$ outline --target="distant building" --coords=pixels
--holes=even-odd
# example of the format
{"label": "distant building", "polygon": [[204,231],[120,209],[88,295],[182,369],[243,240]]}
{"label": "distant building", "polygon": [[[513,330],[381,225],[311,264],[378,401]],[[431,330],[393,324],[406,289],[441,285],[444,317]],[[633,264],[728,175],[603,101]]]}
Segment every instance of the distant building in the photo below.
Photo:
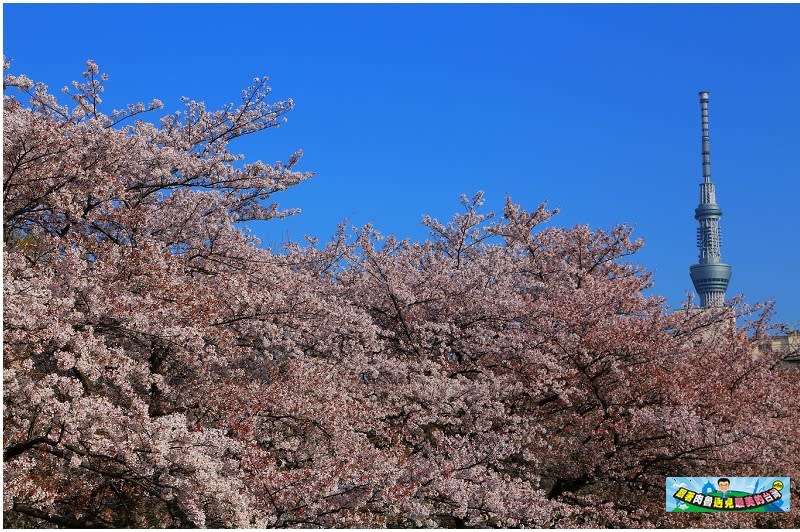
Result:
{"label": "distant building", "polygon": [[786,369],[800,369],[800,331],[794,330],[788,330],[781,334],[766,338],[758,345],[756,356],[764,354],[777,352],[782,354],[782,360],[779,367]]}

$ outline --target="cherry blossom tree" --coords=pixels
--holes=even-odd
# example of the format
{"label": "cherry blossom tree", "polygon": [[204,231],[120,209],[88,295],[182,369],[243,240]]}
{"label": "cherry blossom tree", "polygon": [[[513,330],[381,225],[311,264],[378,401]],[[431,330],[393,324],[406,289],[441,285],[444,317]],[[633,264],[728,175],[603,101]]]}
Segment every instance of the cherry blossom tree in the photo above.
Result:
{"label": "cherry blossom tree", "polygon": [[[336,431],[298,412],[305,396],[316,397],[321,374],[336,382],[328,361],[304,358],[312,348],[346,349],[354,354],[370,346],[374,333],[358,312],[347,312],[307,274],[258,246],[234,224],[241,221],[275,218],[287,214],[264,200],[311,175],[293,169],[301,154],[293,154],[287,163],[238,163],[242,157],[228,152],[227,143],[237,137],[277,126],[292,102],[267,103],[266,79],[258,79],[242,93],[243,104],[211,113],[202,103],[185,100],[186,110],[162,118],[158,126],[141,121],[125,125],[125,120],[159,104],[135,105],[107,116],[98,111],[103,77],[90,61],[83,82],[74,84],[74,108],[63,106],[42,87],[19,75],[5,81],[31,96],[28,108],[11,96],[5,99],[4,176],[4,402],[4,488],[6,512],[65,526],[261,526],[281,518],[258,505],[248,484],[252,475],[268,476],[267,457],[276,475],[320,454],[334,471],[343,464],[328,457],[327,443]],[[294,398],[296,403],[269,404],[271,395]],[[332,401],[336,391],[320,390],[319,403]],[[286,504],[305,504],[309,499],[298,496]],[[335,494],[334,483],[327,483],[325,496]],[[338,478],[321,466],[316,474]],[[341,368],[342,379],[357,380]],[[246,465],[256,459],[261,471]]]}
{"label": "cherry blossom tree", "polygon": [[463,211],[447,222],[423,218],[431,238],[418,243],[385,237],[370,225],[351,233],[344,223],[331,241],[323,246],[291,244],[282,253],[262,248],[240,223],[289,216],[271,198],[312,175],[294,169],[303,153],[292,154],[285,163],[248,162],[228,150],[230,140],[279,126],[292,101],[270,102],[265,77],[242,92],[242,104],[212,111],[193,99],[155,124],[141,119],[162,106],[156,101],[102,114],[103,75],[91,60],[81,81],[64,90],[69,106],[23,75],[6,75],[4,106],[4,521],[8,526],[219,527],[444,527],[799,526],[792,514],[665,514],[664,476],[800,474],[800,414],[785,398],[799,395],[797,375],[774,368],[777,355],[752,358],[753,348],[770,328],[769,305],[669,311],[663,299],[649,294],[651,275],[632,261],[642,244],[625,225],[606,230],[550,225],[557,212],[542,205],[530,213],[508,199],[502,217],[482,211],[483,194],[462,198]]}
{"label": "cherry blossom tree", "polygon": [[[375,232],[362,234],[361,252],[341,274],[341,283],[351,289],[351,296],[381,327],[391,365],[376,369],[394,398],[384,438],[402,441],[419,462],[421,481],[406,515],[421,507],[427,520],[416,520],[415,525],[586,526],[678,526],[689,523],[663,514],[664,476],[718,473],[753,474],[797,469],[797,413],[790,403],[764,400],[777,390],[794,390],[786,375],[772,370],[773,360],[752,360],[752,338],[766,333],[770,309],[738,307],[741,314],[760,316],[747,330],[736,330],[730,308],[669,313],[661,298],[645,296],[651,275],[626,260],[643,245],[631,240],[631,229],[619,226],[608,232],[583,227],[535,229],[554,215],[543,205],[530,214],[508,200],[502,222],[490,224],[491,215],[478,213],[482,195],[461,199],[466,209],[447,224],[425,218],[433,239],[421,245],[381,238]],[[787,523],[727,516],[723,523]],[[720,525],[713,518],[690,526]],[[500,236],[504,244],[489,243]]]}

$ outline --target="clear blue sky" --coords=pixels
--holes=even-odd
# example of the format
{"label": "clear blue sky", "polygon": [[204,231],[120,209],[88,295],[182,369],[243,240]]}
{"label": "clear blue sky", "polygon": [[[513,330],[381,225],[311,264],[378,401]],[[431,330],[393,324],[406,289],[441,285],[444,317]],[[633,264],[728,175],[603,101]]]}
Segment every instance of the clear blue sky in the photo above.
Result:
{"label": "clear blue sky", "polygon": [[800,5],[23,5],[5,4],[3,53],[13,61],[12,69],[57,89],[79,76],[88,57],[111,75],[107,87],[108,108],[157,97],[173,110],[182,94],[217,106],[236,99],[253,76],[269,74],[275,98],[293,98],[297,104],[285,126],[234,145],[252,160],[278,161],[301,147],[306,153],[300,168],[317,172],[315,178],[275,198],[285,207],[301,207],[301,216],[254,227],[267,246],[313,233],[325,241],[344,217],[357,226],[372,221],[380,231],[420,240],[427,235],[419,220],[426,213],[444,220],[458,209],[458,194],[484,190],[489,208],[500,212],[506,194],[531,209],[544,200],[563,211],[552,223],[567,226],[582,223],[605,228],[625,222],[647,243],[637,260],[655,272],[655,290],[676,307],[692,287],[687,268],[696,261],[694,210],[701,178],[698,90],[711,91],[712,175],[722,210],[723,258],[734,267],[728,296],[743,292],[750,301],[777,300],[778,318],[800,328],[800,257],[798,207],[800,200]]}

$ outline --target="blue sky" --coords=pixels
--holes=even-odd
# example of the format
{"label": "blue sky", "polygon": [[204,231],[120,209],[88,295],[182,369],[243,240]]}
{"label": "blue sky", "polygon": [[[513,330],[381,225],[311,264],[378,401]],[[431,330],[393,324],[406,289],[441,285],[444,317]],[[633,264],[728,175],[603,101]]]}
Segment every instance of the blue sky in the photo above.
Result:
{"label": "blue sky", "polygon": [[800,224],[797,214],[800,197],[800,67],[800,5],[145,5],[8,5],[3,5],[4,55],[13,60],[12,69],[57,89],[80,76],[86,59],[93,58],[110,77],[106,95],[107,109],[157,97],[173,110],[183,94],[214,106],[236,100],[254,75],[269,75],[275,99],[293,98],[297,104],[286,125],[233,145],[251,160],[279,161],[301,147],[306,154],[299,168],[317,172],[311,180],[274,198],[284,206],[302,208],[299,217],[253,226],[256,233],[272,248],[310,233],[326,240],[344,217],[357,226],[372,221],[380,231],[419,240],[428,235],[419,222],[424,213],[444,220],[459,209],[458,196],[484,190],[490,210],[500,211],[506,194],[531,209],[543,201],[562,210],[553,225],[607,227],[627,222],[646,243],[637,260],[654,272],[654,291],[677,307],[691,286],[687,268],[697,260],[694,213],[701,176],[698,90],[710,90],[712,172],[722,209],[723,259],[734,267],[728,296],[743,292],[749,301],[776,300],[779,318],[800,329]]}

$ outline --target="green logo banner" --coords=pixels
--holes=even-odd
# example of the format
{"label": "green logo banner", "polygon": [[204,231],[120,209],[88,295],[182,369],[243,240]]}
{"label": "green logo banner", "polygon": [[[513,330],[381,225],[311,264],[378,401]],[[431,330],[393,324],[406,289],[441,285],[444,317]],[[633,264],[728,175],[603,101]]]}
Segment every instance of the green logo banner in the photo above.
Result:
{"label": "green logo banner", "polygon": [[790,477],[666,477],[666,511],[671,512],[790,512]]}

